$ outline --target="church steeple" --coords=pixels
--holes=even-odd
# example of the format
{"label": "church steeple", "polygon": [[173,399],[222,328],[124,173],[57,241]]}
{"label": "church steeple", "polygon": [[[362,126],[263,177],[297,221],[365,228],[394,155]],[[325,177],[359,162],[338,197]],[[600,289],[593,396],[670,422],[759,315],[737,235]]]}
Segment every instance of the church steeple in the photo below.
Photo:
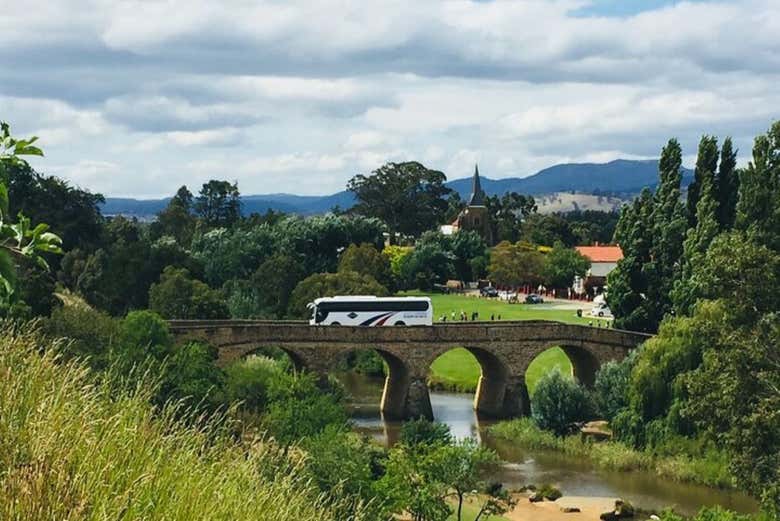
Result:
{"label": "church steeple", "polygon": [[482,190],[479,176],[478,165],[475,164],[475,171],[473,176],[472,185],[472,191],[468,202],[468,206],[485,206],[485,202],[484,199],[485,195],[483,190]]}

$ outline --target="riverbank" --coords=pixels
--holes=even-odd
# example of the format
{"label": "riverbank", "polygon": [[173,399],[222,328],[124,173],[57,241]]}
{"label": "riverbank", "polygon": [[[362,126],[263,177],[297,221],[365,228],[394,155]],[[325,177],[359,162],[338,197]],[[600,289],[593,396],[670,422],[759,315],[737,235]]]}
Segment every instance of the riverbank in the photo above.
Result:
{"label": "riverbank", "polygon": [[[565,496],[555,501],[532,502],[528,501],[528,494],[522,493],[511,494],[516,503],[513,509],[500,516],[483,516],[480,520],[486,521],[599,521],[602,513],[614,510],[616,498],[604,497]],[[463,510],[463,519],[469,521],[475,518],[479,511],[478,499],[469,497],[464,501]],[[447,521],[454,520],[458,518],[454,513]],[[563,509],[569,509],[566,513]]]}
{"label": "riverbank", "polygon": [[608,470],[624,472],[637,471],[651,472],[659,477],[685,483],[692,483],[720,489],[734,489],[734,480],[728,470],[728,462],[724,454],[714,451],[708,451],[704,457],[696,458],[682,454],[663,456],[633,449],[621,443],[612,441],[595,443],[576,435],[560,437],[540,429],[528,417],[492,425],[488,430],[489,434],[527,449],[540,449],[559,452],[577,458],[586,458],[596,466]]}

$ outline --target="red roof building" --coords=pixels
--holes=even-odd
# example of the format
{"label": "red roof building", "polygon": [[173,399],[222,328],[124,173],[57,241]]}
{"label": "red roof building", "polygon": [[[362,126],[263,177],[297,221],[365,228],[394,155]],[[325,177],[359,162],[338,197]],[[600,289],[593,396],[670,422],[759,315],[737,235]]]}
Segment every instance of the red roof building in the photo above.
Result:
{"label": "red roof building", "polygon": [[621,248],[616,245],[597,245],[592,246],[577,246],[576,250],[591,261],[591,263],[616,263],[624,257]]}

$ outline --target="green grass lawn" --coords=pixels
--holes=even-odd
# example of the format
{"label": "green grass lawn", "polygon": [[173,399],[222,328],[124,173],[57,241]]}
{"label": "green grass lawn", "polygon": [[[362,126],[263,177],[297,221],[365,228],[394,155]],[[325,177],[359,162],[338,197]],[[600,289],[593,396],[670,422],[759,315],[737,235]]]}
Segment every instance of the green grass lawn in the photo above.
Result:
{"label": "green grass lawn", "polygon": [[[491,313],[497,321],[499,314],[502,320],[550,320],[578,324],[587,324],[592,321],[594,325],[600,320],[588,317],[578,317],[575,310],[551,309],[551,304],[532,305],[524,304],[510,304],[498,300],[459,295],[430,294],[434,311],[434,321],[444,314],[450,322],[452,311],[458,316],[462,310],[470,317],[472,312],[477,311],[481,320],[490,320]],[[473,355],[463,348],[456,348],[443,354],[432,364],[430,377],[433,385],[462,392],[474,392],[480,375],[480,367]],[[571,364],[564,352],[556,347],[541,353],[531,364],[526,374],[526,382],[531,394],[540,377],[555,367],[559,368],[564,374],[571,374]],[[590,306],[587,302],[582,305],[583,312],[587,312]],[[422,292],[408,292],[409,295],[422,295]],[[602,321],[602,325],[606,325],[606,321]]]}

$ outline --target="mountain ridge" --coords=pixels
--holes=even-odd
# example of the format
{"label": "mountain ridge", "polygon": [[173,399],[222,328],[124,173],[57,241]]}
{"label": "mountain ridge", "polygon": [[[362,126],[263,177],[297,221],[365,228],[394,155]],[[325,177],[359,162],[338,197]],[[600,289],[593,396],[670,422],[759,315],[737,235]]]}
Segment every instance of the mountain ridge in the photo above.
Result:
{"label": "mountain ridge", "polygon": [[[569,163],[554,165],[527,177],[515,177],[496,179],[480,176],[482,188],[489,196],[512,192],[536,196],[565,192],[615,196],[628,198],[638,193],[645,187],[654,188],[658,181],[658,160],[637,160],[618,159],[605,163]],[[337,206],[346,210],[356,202],[352,193],[345,190],[333,194],[318,196],[282,193],[262,194],[253,194],[241,196],[243,214],[262,213],[270,209],[291,213],[307,215],[324,213]],[[123,215],[139,217],[150,217],[163,210],[171,198],[149,199],[117,198],[107,197],[101,209],[105,215]],[[471,191],[471,177],[449,181],[445,184],[466,199]],[[687,186],[693,175],[692,170],[683,168],[683,185]]]}

